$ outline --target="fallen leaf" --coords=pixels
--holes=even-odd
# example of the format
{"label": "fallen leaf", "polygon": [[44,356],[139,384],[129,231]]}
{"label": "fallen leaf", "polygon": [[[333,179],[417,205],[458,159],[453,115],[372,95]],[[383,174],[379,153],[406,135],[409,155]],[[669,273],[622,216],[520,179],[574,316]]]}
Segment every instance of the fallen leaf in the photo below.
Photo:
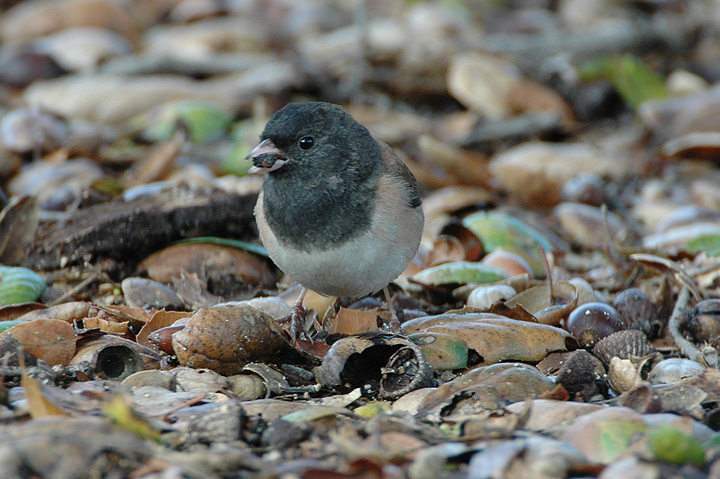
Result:
{"label": "fallen leaf", "polygon": [[51,365],[67,365],[75,354],[77,338],[73,328],[69,323],[55,319],[40,319],[27,322],[24,322],[6,330],[1,335],[9,334],[18,341],[27,352]]}
{"label": "fallen leaf", "polygon": [[405,322],[402,326],[407,335],[422,332],[451,334],[461,339],[487,363],[511,360],[530,361],[540,361],[550,352],[567,350],[575,344],[571,335],[562,329],[546,325],[515,320],[489,313],[471,313],[461,314],[447,313],[442,315],[422,317]]}
{"label": "fallen leaf", "polygon": [[337,314],[324,329],[330,333],[338,333],[348,335],[359,334],[365,332],[378,330],[377,319],[377,310],[373,309],[368,311],[344,308],[340,308]]}
{"label": "fallen leaf", "polygon": [[44,395],[42,384],[38,381],[25,373],[23,373],[21,384],[23,388],[29,404],[30,415],[35,419],[48,416],[70,416],[64,411]]}

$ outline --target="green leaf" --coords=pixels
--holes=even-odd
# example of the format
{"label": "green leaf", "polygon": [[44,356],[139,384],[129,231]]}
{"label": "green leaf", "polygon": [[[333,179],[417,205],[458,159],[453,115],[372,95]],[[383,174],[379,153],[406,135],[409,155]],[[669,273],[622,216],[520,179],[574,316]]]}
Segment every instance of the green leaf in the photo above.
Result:
{"label": "green leaf", "polygon": [[696,254],[697,253],[704,252],[710,256],[720,256],[720,234],[706,234],[704,235],[700,235],[688,241],[685,246],[685,250],[690,253]]}
{"label": "green leaf", "polygon": [[268,258],[270,257],[263,246],[245,241],[216,237],[196,237],[182,240],[176,242],[173,244],[192,243],[207,243],[234,247]]}
{"label": "green leaf", "polygon": [[218,139],[225,134],[232,121],[232,117],[227,113],[211,103],[191,102],[180,105],[179,113],[185,125],[189,130],[191,139],[197,143],[202,143]]}
{"label": "green leaf", "polygon": [[250,144],[247,139],[250,138],[257,138],[259,135],[257,122],[252,120],[244,120],[233,125],[231,134],[233,139],[231,149],[225,157],[222,164],[222,171],[226,174],[233,174],[239,176],[245,175],[253,163],[245,158],[256,144]]}
{"label": "green leaf", "polygon": [[590,81],[604,79],[610,81],[626,103],[633,108],[648,100],[668,98],[669,94],[663,78],[654,71],[638,58],[630,55],[615,57],[601,57],[586,63],[580,66],[580,75],[583,80]]}
{"label": "green leaf", "polygon": [[515,217],[495,212],[478,212],[463,218],[463,224],[475,234],[481,241],[486,252],[487,253],[497,250],[503,250],[517,254],[527,262],[536,278],[545,278],[545,271],[544,260],[540,251],[539,245],[547,252],[554,250],[552,243],[536,230]]}
{"label": "green leaf", "polygon": [[648,426],[642,420],[628,419],[605,419],[597,423],[595,432],[597,445],[596,459],[599,458],[603,463],[608,463],[613,461],[625,453],[629,447],[635,443],[641,435],[647,431]]}
{"label": "green leaf", "polygon": [[165,104],[147,113],[137,116],[130,121],[130,127],[134,130],[141,131],[145,138],[152,141],[162,141],[170,139],[179,128],[184,128],[193,142],[200,143],[217,140],[225,135],[233,119],[231,115],[212,102],[200,100],[181,100]]}
{"label": "green leaf", "polygon": [[414,275],[412,279],[422,284],[434,285],[457,284],[480,283],[492,283],[508,278],[508,273],[501,269],[487,264],[462,261],[447,263],[427,268]]}
{"label": "green leaf", "polygon": [[375,400],[358,407],[353,410],[356,415],[364,419],[370,419],[379,415],[383,413],[389,413],[392,408],[392,403],[388,401],[381,401]]}
{"label": "green leaf", "polygon": [[0,321],[0,334],[9,329],[19,324],[21,324],[25,322],[26,321],[12,320],[8,320],[6,321]]}
{"label": "green leaf", "polygon": [[91,186],[95,190],[99,192],[113,196],[120,195],[126,188],[126,187],[122,180],[115,178],[109,177],[105,177],[95,181]]}
{"label": "green leaf", "polygon": [[703,465],[705,453],[703,446],[698,440],[675,427],[666,424],[653,429],[649,433],[649,444],[652,451],[659,460],[681,465],[691,463],[698,465]]}

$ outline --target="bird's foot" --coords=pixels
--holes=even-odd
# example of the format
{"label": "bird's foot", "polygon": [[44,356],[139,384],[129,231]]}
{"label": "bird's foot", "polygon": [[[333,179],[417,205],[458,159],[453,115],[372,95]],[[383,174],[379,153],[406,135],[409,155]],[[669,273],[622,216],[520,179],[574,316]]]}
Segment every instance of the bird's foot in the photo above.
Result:
{"label": "bird's foot", "polygon": [[290,335],[292,345],[296,344],[298,338],[303,339],[309,339],[305,332],[305,325],[308,313],[308,309],[300,304],[295,304],[292,308],[289,314],[279,319],[278,321]]}

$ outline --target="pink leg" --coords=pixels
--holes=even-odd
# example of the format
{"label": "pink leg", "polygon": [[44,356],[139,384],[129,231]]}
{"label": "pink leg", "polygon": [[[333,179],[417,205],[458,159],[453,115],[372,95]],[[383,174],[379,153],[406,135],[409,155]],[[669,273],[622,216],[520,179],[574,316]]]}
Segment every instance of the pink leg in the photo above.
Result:
{"label": "pink leg", "polygon": [[394,307],[393,306],[388,287],[386,285],[383,290],[386,301],[390,310],[391,315],[390,330],[396,333],[403,333],[400,322],[397,315]]}

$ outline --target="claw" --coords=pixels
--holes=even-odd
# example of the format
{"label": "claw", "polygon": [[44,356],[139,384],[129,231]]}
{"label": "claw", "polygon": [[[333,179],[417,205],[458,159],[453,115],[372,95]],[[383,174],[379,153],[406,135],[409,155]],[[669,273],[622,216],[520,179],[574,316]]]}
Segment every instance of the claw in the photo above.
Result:
{"label": "claw", "polygon": [[302,305],[304,298],[308,289],[303,287],[298,297],[289,314],[279,319],[278,322],[284,324],[288,324],[286,329],[291,337],[291,345],[296,346],[298,338],[301,338],[305,336],[305,332],[304,327],[306,318],[309,310]]}
{"label": "claw", "polygon": [[295,345],[299,336],[304,338],[305,334],[304,326],[306,317],[308,313],[308,309],[297,303],[293,308],[289,316],[290,323],[289,328],[292,339],[292,344]]}

